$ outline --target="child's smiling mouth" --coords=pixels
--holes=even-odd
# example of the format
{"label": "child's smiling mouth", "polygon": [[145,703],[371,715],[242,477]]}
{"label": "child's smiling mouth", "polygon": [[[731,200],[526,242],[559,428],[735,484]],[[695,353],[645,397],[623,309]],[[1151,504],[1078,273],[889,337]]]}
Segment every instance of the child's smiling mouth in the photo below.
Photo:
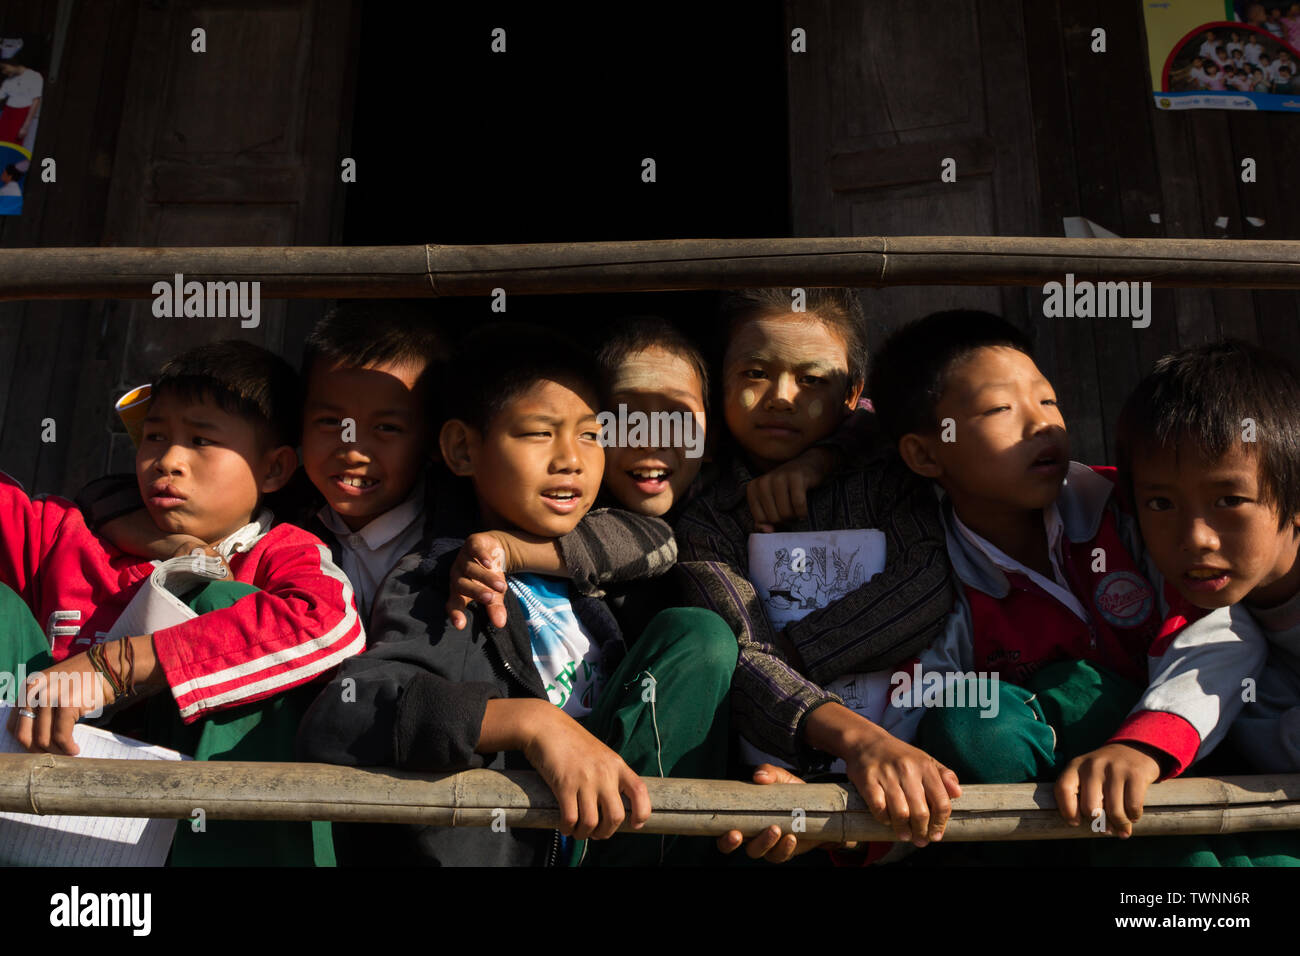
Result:
{"label": "child's smiling mouth", "polygon": [[340,474],[331,476],[335,486],[348,496],[359,496],[364,495],[372,491],[380,484],[379,480],[368,476]]}
{"label": "child's smiling mouth", "polygon": [[647,495],[655,495],[661,492],[667,487],[673,470],[666,467],[639,467],[628,470],[626,474],[631,478],[638,490]]}

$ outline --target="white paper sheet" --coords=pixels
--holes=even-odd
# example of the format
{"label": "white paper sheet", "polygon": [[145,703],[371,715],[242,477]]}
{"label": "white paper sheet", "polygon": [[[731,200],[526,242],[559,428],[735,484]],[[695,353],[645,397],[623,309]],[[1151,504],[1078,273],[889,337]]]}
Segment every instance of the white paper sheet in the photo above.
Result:
{"label": "white paper sheet", "polygon": [[[0,812],[0,865],[15,866],[163,866],[177,825],[173,819],[41,815]],[[181,760],[190,758],[163,747],[151,745],[84,724],[78,724],[72,732],[83,756],[99,758]],[[25,752],[6,729],[10,707],[0,704],[0,753],[12,754]]]}

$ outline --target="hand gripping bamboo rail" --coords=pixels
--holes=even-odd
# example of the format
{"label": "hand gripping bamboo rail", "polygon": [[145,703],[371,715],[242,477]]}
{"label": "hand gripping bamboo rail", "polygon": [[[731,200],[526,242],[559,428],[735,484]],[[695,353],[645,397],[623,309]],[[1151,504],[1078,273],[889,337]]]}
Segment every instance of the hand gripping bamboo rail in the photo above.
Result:
{"label": "hand gripping bamboo rail", "polygon": [[1162,287],[1300,289],[1300,241],[949,236],[945,237],[840,237],[764,239],[701,239],[508,245],[328,247],[21,248],[0,250],[0,299],[151,298],[154,283],[182,274],[186,281],[261,281],[260,295],[269,298],[367,298],[489,295],[495,287],[516,294],[722,289],[755,286],[1039,285],[1073,272],[1077,280],[1148,281]]}
{"label": "hand gripping bamboo rail", "polygon": [[[511,827],[550,828],[559,822],[554,797],[536,773],[477,770],[434,776],[301,763],[183,762],[112,760],[23,754],[0,756],[0,811],[47,814],[190,818],[199,807],[208,819],[323,820],[428,824],[438,826],[488,826],[501,817]],[[831,784],[761,786],[744,782],[645,778],[654,810],[642,832],[717,836],[733,828],[751,836],[774,824],[790,830],[796,808],[802,810],[806,836],[829,842],[895,840],[893,832],[874,821],[853,789]],[[1300,776],[1287,775],[1181,779],[1155,785],[1149,790],[1145,813],[1133,831],[1138,835],[1214,833],[1300,828]],[[1050,785],[970,785],[956,802],[945,841],[1049,839],[1096,836],[1087,824],[1070,828],[1057,815]]]}

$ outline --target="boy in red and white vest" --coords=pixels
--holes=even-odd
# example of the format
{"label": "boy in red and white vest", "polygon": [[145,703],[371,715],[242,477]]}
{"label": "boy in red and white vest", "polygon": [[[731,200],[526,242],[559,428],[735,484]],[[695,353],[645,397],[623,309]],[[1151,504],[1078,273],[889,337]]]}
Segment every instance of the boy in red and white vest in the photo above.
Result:
{"label": "boy in red and white vest", "polygon": [[[1073,759],[1110,741],[1171,774],[1181,770],[1227,729],[1217,725],[1217,714],[1240,683],[1212,681],[1129,716],[1172,637],[1239,649],[1244,659],[1259,654],[1259,629],[1243,611],[1198,609],[1162,581],[1142,546],[1136,520],[1117,492],[1113,470],[1071,462],[1065,424],[1051,385],[1035,364],[1023,334],[989,313],[961,311],[933,314],[898,331],[874,358],[870,387],[878,418],[912,471],[933,479],[943,504],[949,555],[962,587],[944,633],[909,672],[897,675],[884,726],[952,768],[962,782],[1017,782],[1058,778],[1069,766],[1071,792],[1093,795],[1103,791],[1110,764],[1070,765]],[[1107,832],[1128,833],[1128,822],[1121,809],[1107,806]]]}

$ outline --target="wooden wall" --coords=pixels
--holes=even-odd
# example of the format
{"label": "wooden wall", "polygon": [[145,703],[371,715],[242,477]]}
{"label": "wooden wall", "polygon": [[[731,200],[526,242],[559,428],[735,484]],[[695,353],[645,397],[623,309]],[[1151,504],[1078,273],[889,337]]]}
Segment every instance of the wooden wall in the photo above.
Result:
{"label": "wooden wall", "polygon": [[[786,25],[808,30],[809,53],[789,57],[792,203],[794,234],[1001,235],[1063,236],[1062,217],[1083,216],[1124,237],[1300,238],[1300,183],[1294,160],[1300,153],[1300,116],[1264,112],[1157,111],[1150,91],[1141,4],[1126,0],[950,0],[936,16],[936,4],[879,1],[788,0]],[[1273,346],[1300,362],[1297,294],[1277,291],[1155,290],[1152,327],[1138,330],[1117,319],[1044,319],[1040,290],[937,287],[862,291],[877,343],[890,328],[935,309],[963,305],[1000,310],[1033,333],[1040,363],[1059,391],[1077,458],[1095,463],[1112,460],[1114,418],[1130,388],[1156,358],[1172,349],[1232,335]],[[958,183],[939,183],[940,160],[958,159]],[[1257,182],[1242,184],[1240,160],[1257,160]],[[1107,52],[1090,52],[1093,28],[1107,30]],[[1264,220],[1259,228],[1247,224],[1246,216]]]}
{"label": "wooden wall", "polygon": [[[72,491],[105,468],[110,438],[104,399],[107,383],[115,382],[114,359],[120,362],[122,345],[113,318],[115,302],[46,301],[42,302],[0,302],[0,467],[32,488]],[[47,74],[31,174],[26,180],[23,214],[0,217],[0,244],[7,246],[99,246],[104,229],[138,4],[135,0],[105,0],[78,6],[67,27],[57,78]],[[55,35],[57,3],[33,2],[0,6],[0,35]],[[58,178],[55,184],[38,183],[41,158],[55,158]],[[55,419],[56,441],[41,442],[41,420]]]}
{"label": "wooden wall", "polygon": [[[1062,235],[1062,216],[1084,216],[1123,236],[1300,238],[1300,181],[1292,172],[1300,152],[1300,117],[1281,114],[1155,110],[1150,92],[1140,5],[1129,0],[946,0],[942,5],[914,0],[785,0],[785,30],[806,29],[808,53],[787,54],[791,235],[908,234]],[[340,243],[343,239],[338,161],[350,151],[351,102],[357,86],[360,4],[353,0],[39,0],[0,7],[0,34],[55,34],[59,7],[69,12],[57,77],[50,77],[35,153],[58,160],[57,185],[29,180],[25,213],[0,219],[0,244],[24,246]],[[70,492],[100,472],[129,462],[129,448],[105,398],[142,380],[168,350],[235,332],[219,324],[153,319],[146,301],[0,303],[0,466],[36,489]],[[923,286],[863,292],[875,345],[890,328],[933,309],[961,304],[996,309],[1033,332],[1042,366],[1058,386],[1079,459],[1109,461],[1114,417],[1129,388],[1156,357],[1174,348],[1231,334],[1269,345],[1300,359],[1300,299],[1286,292],[1156,290],[1152,327],[1134,331],[1121,319],[1043,319],[1039,290]],[[293,358],[323,302],[268,303],[256,340]],[[578,218],[584,234],[642,235],[633,208],[572,187],[575,207],[608,210],[608,219]],[[473,197],[505,231],[519,217],[498,202],[501,185],[482,181]],[[783,193],[786,183],[761,161],[750,174],[757,205]],[[402,205],[403,173],[390,201],[373,199],[366,205],[408,225],[429,219]],[[666,235],[736,234],[714,222],[674,217]],[[734,135],[783,154],[786,145],[749,122]],[[944,156],[958,161],[958,182],[941,184],[937,172]],[[188,53],[192,27],[208,29],[208,53]],[[1091,30],[1107,29],[1107,53],[1090,52]],[[1240,182],[1240,159],[1257,161],[1257,182]],[[631,150],[646,149],[635,123],[623,132]],[[44,418],[56,419],[57,442],[40,441]],[[756,45],[779,25],[733,42]],[[576,139],[554,162],[585,153]],[[548,234],[569,222],[547,214]],[[394,112],[409,109],[401,96],[392,96]],[[656,95],[682,98],[680,84]],[[491,95],[516,96],[508,84]]]}
{"label": "wooden wall", "polygon": [[[359,6],[352,0],[100,0],[65,4],[70,13],[58,77],[48,82],[32,163],[55,157],[58,181],[47,185],[30,178],[22,216],[0,218],[0,242],[8,246],[314,245],[341,242],[343,191],[338,169],[349,140]],[[259,328],[244,331],[235,319],[157,319],[148,300],[0,303],[0,466],[32,489],[70,494],[103,471],[130,469],[134,454],[107,399],[147,380],[166,356],[195,343],[243,336],[297,360],[305,333],[324,308],[324,301],[264,301]],[[6,5],[0,17],[0,35],[54,32],[58,2]],[[56,422],[56,442],[42,442],[40,423],[47,417]],[[206,53],[191,50],[191,30],[206,30]]]}

